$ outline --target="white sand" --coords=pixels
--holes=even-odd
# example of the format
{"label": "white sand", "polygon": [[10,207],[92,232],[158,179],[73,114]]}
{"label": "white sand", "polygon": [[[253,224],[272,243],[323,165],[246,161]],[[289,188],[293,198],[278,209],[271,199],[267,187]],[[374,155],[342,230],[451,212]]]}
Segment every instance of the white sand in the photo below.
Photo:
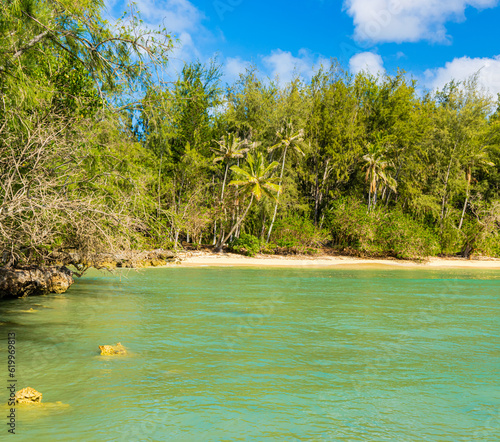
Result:
{"label": "white sand", "polygon": [[226,253],[212,253],[201,251],[194,252],[183,252],[178,255],[181,260],[179,265],[183,267],[229,266],[264,267],[314,267],[357,266],[386,266],[428,268],[471,268],[500,269],[500,259],[489,258],[468,260],[460,258],[432,258],[422,263],[392,259],[367,259],[339,256],[322,256],[318,257],[300,256],[286,256],[258,255],[254,257],[248,257],[236,254]]}

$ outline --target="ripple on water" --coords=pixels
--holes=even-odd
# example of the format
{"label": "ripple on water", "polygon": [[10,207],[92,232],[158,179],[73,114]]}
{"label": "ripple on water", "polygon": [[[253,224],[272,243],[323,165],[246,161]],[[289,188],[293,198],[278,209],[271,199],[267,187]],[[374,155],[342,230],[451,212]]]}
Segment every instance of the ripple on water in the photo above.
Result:
{"label": "ripple on water", "polygon": [[[53,410],[34,418],[19,412],[19,432],[28,440],[99,440],[217,441],[224,440],[386,441],[500,441],[500,391],[498,385],[499,349],[500,276],[494,271],[383,270],[317,269],[167,268],[127,274],[127,278],[115,278],[95,272],[82,279],[65,295],[10,301],[0,307],[2,331],[15,331],[18,344],[18,385],[29,385],[43,393],[44,402],[69,404],[63,413]],[[120,342],[132,353],[126,357],[106,358],[98,355],[98,345]],[[39,310],[31,315],[20,311]]]}

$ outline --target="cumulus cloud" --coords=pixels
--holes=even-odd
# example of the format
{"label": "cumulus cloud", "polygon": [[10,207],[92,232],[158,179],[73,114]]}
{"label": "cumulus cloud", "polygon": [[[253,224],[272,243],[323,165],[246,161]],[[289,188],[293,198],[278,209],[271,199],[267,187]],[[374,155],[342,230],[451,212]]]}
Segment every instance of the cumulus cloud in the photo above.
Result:
{"label": "cumulus cloud", "polygon": [[245,61],[238,57],[233,58],[228,56],[224,64],[224,72],[227,82],[231,82],[239,78],[239,74],[245,73],[246,69],[250,68],[251,62]]}
{"label": "cumulus cloud", "polygon": [[382,75],[385,73],[382,57],[380,55],[370,52],[365,52],[354,55],[350,60],[349,65],[351,73],[355,75],[362,71],[364,71],[375,76]]}
{"label": "cumulus cloud", "polygon": [[279,50],[272,51],[270,55],[263,57],[263,63],[270,71],[271,77],[278,77],[281,83],[286,83],[292,80],[295,75],[299,75],[309,80],[314,74],[314,68],[318,67],[322,64],[327,65],[329,64],[328,60],[314,56],[305,49],[300,50],[297,57],[290,53],[292,52]]}
{"label": "cumulus cloud", "polygon": [[[175,44],[174,48],[170,55],[171,64],[169,65],[175,70],[180,70],[184,62],[190,60],[201,57],[195,42],[201,39],[206,39],[210,34],[208,30],[203,26],[202,22],[205,18],[204,14],[188,0],[135,0],[135,4],[143,20],[143,27],[150,29],[158,29],[159,26],[163,27],[178,40]],[[115,19],[128,9],[127,5],[128,1],[122,0],[106,0],[106,4],[108,12],[112,20]]]}
{"label": "cumulus cloud", "polygon": [[460,21],[465,19],[465,9],[470,6],[479,9],[491,8],[497,5],[499,0],[390,0],[344,0],[344,8],[353,19],[355,27],[355,37],[358,41],[379,42],[415,42],[421,40],[427,40],[439,42],[445,42],[450,39],[446,34],[445,23],[450,20]]}
{"label": "cumulus cloud", "polygon": [[180,34],[184,32],[196,30],[200,27],[200,23],[204,16],[194,5],[187,0],[134,0],[144,20],[153,24],[163,24],[170,33]]}
{"label": "cumulus cloud", "polygon": [[500,54],[492,58],[471,58],[467,57],[457,58],[450,62],[447,62],[444,67],[426,71],[425,74],[427,80],[426,82],[432,89],[441,88],[446,84],[452,80],[462,81],[468,79],[473,75],[478,74],[478,82],[480,86],[495,96],[500,92]]}

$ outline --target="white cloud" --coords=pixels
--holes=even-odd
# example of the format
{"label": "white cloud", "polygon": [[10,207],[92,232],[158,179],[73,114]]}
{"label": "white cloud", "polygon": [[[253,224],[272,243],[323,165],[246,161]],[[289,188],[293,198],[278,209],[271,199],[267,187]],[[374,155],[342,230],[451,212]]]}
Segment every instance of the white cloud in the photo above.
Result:
{"label": "white cloud", "polygon": [[[188,0],[135,0],[136,9],[138,10],[143,21],[142,27],[152,30],[156,30],[160,27],[164,27],[166,31],[178,40],[175,44],[174,48],[170,54],[170,66],[173,71],[180,71],[185,61],[189,61],[200,57],[197,42],[204,39],[211,38],[210,32],[203,26],[202,22],[205,18],[204,14]],[[115,21],[117,17],[121,16],[122,12],[128,10],[127,1],[123,0],[106,0],[106,4],[108,13]]]}
{"label": "white cloud", "polygon": [[500,54],[492,58],[471,58],[467,57],[457,58],[450,62],[447,62],[444,67],[426,71],[425,74],[427,80],[426,82],[432,89],[441,88],[446,84],[452,80],[462,81],[467,79],[478,72],[478,81],[479,85],[495,96],[500,92]]}
{"label": "white cloud", "polygon": [[316,57],[311,54],[305,49],[299,50],[298,57],[295,57],[291,52],[278,49],[273,51],[272,51],[270,55],[263,57],[263,63],[270,71],[271,77],[279,77],[280,83],[287,83],[293,79],[297,75],[310,79],[314,74],[314,68],[322,64],[325,65],[329,65],[329,61],[323,58]]}
{"label": "white cloud", "polygon": [[353,19],[355,27],[355,37],[358,41],[379,42],[415,42],[423,39],[440,42],[445,42],[450,39],[446,34],[445,23],[450,20],[456,21],[465,20],[465,10],[468,6],[480,9],[495,7],[499,0],[390,0],[344,0],[344,8]]}
{"label": "white cloud", "polygon": [[224,64],[224,71],[225,77],[228,82],[231,82],[239,78],[239,74],[245,73],[246,69],[250,67],[251,63],[243,60],[237,56],[236,58],[228,57]]}
{"label": "white cloud", "polygon": [[382,75],[385,73],[382,57],[380,55],[370,52],[365,52],[354,55],[350,60],[349,65],[351,73],[355,75],[362,71],[364,71],[375,76]]}
{"label": "white cloud", "polygon": [[[146,26],[153,27],[160,25],[164,26],[168,32],[179,35],[185,32],[197,31],[202,27],[201,23],[205,18],[204,14],[199,10],[188,0],[135,0],[135,9],[138,11]],[[115,19],[122,15],[123,12],[131,10],[127,0],[106,0],[106,8],[109,15]]]}

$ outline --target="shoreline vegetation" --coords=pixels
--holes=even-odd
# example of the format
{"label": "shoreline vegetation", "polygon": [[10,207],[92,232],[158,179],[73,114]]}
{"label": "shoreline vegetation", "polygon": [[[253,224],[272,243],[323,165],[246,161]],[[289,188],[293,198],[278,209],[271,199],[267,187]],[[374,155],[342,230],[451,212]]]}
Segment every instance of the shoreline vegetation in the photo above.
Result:
{"label": "shoreline vegetation", "polygon": [[[335,258],[323,258],[320,251],[356,257],[377,256],[401,259],[398,263],[423,260],[436,263],[436,256],[500,257],[500,100],[481,89],[476,76],[446,84],[440,89],[426,91],[409,75],[401,71],[373,76],[366,71],[353,75],[334,58],[320,67],[307,79],[297,75],[287,83],[266,77],[251,65],[230,84],[224,84],[224,65],[217,60],[186,62],[180,71],[173,71],[170,60],[177,37],[162,27],[155,30],[143,26],[138,8],[132,4],[122,19],[111,25],[103,16],[104,2],[32,1],[0,2],[0,285],[5,295],[15,286],[18,293],[36,293],[64,285],[65,266],[74,265],[76,277],[88,268],[161,266],[176,257],[147,257],[148,251],[186,250],[211,247],[214,252],[231,251],[251,258],[231,258],[243,262],[298,262],[297,258],[276,258],[282,255],[304,255],[303,262],[334,262]],[[34,269],[44,275],[29,281]],[[195,264],[191,255],[183,265]],[[208,262],[223,262],[214,256]]]}
{"label": "shoreline vegetation", "polygon": [[234,253],[226,247],[223,251],[215,250],[213,246],[195,250],[184,250],[176,253],[164,250],[122,252],[117,254],[105,254],[95,258],[94,262],[86,267],[80,264],[56,262],[54,266],[38,267],[34,266],[11,269],[0,268],[0,300],[55,293],[60,294],[65,293],[75,281],[74,276],[81,277],[90,267],[98,270],[114,272],[121,269],[141,270],[151,268],[204,267],[305,268],[335,268],[344,267],[361,269],[392,268],[447,269],[451,268],[466,269],[500,269],[500,258],[482,256],[465,258],[457,256],[433,257],[417,260],[405,260],[390,256],[354,256],[347,254],[342,254],[330,249],[316,250],[314,254],[302,254],[298,253],[277,255],[259,253],[249,256],[239,253]]}

